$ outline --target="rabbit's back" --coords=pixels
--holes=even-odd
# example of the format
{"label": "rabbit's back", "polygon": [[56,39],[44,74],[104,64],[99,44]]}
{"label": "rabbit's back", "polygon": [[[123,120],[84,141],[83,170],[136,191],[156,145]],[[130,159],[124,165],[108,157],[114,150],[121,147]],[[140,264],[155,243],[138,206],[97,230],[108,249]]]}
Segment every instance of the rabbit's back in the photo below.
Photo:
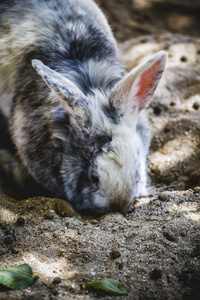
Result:
{"label": "rabbit's back", "polygon": [[[23,1],[16,0],[12,1],[1,1],[0,16],[0,107],[4,114],[8,117],[10,113],[10,109],[14,91],[18,90],[16,78],[24,75],[18,72],[28,65],[33,58],[38,58],[50,66],[74,81],[76,81],[78,86],[87,93],[94,86],[101,85],[103,80],[105,87],[109,84],[110,76],[113,77],[113,69],[116,68],[117,80],[119,76],[118,73],[121,68],[117,62],[117,57],[116,44],[110,29],[104,16],[94,3],[89,0],[79,1],[81,0],[49,0],[31,0]],[[96,61],[102,61],[100,73],[96,68]],[[108,67],[109,63],[112,66],[110,71]],[[21,78],[23,80],[25,76]]]}

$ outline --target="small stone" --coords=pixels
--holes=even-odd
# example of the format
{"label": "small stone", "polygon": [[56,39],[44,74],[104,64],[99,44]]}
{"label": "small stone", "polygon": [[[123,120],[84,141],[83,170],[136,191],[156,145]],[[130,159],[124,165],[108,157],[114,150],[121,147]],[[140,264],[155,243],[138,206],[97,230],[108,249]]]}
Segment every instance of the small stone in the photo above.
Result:
{"label": "small stone", "polygon": [[146,43],[152,40],[151,39],[150,37],[145,37],[141,39],[140,42],[141,43]]}
{"label": "small stone", "polygon": [[172,242],[174,242],[176,240],[175,236],[170,233],[165,231],[166,232],[163,232],[164,237],[168,240]]}
{"label": "small stone", "polygon": [[196,110],[198,110],[200,106],[200,102],[196,101],[195,103],[194,101],[193,108]]}
{"label": "small stone", "polygon": [[14,240],[13,236],[9,235],[7,235],[4,240],[4,242],[7,246],[8,245],[14,244]]}
{"label": "small stone", "polygon": [[74,209],[68,202],[64,200],[60,200],[58,203],[57,207],[57,211],[60,216],[65,217],[72,217],[74,214]]}
{"label": "small stone", "polygon": [[68,260],[72,260],[72,253],[70,251],[67,256]]}
{"label": "small stone", "polygon": [[169,196],[163,193],[162,193],[158,195],[158,199],[161,201],[168,201],[169,200]]}
{"label": "small stone", "polygon": [[110,254],[111,259],[115,259],[121,256],[121,253],[117,250],[113,250]]}
{"label": "small stone", "polygon": [[46,213],[44,216],[45,219],[48,220],[53,220],[54,219],[54,215],[51,213]]}
{"label": "small stone", "polygon": [[56,232],[54,232],[53,235],[54,238],[58,238],[59,236],[60,235]]}
{"label": "small stone", "polygon": [[23,217],[19,217],[16,222],[18,226],[23,226],[25,223],[25,219]]}
{"label": "small stone", "polygon": [[200,187],[198,186],[199,187],[195,187],[193,190],[195,194],[200,193]]}
{"label": "small stone", "polygon": [[0,248],[0,256],[5,254],[7,252],[5,248]]}
{"label": "small stone", "polygon": [[29,205],[27,206],[26,207],[26,211],[31,211],[35,209],[35,206],[33,205]]}
{"label": "small stone", "polygon": [[60,256],[64,256],[64,252],[63,251],[59,251],[57,255]]}
{"label": "small stone", "polygon": [[18,254],[19,252],[20,251],[16,248],[12,248],[11,250],[12,254]]}
{"label": "small stone", "polygon": [[120,261],[116,261],[116,263],[118,266],[119,270],[123,269],[123,262]]}
{"label": "small stone", "polygon": [[154,268],[150,274],[151,279],[156,280],[160,279],[162,277],[162,273],[160,269],[156,268]]}
{"label": "small stone", "polygon": [[61,278],[59,277],[55,277],[52,282],[54,284],[60,284],[61,282]]}
{"label": "small stone", "polygon": [[95,219],[94,218],[91,222],[91,224],[96,225],[98,224],[98,221]]}
{"label": "small stone", "polygon": [[160,107],[159,106],[155,106],[154,109],[154,114],[156,115],[160,115],[162,111]]}
{"label": "small stone", "polygon": [[56,296],[60,293],[56,290],[58,289],[53,288],[55,289],[52,289],[52,293],[55,297]]}

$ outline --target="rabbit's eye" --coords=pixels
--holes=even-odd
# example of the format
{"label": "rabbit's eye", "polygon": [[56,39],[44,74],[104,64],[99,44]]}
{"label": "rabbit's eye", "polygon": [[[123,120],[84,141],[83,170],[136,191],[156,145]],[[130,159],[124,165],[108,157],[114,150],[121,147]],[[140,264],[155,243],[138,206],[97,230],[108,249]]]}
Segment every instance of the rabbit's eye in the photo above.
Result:
{"label": "rabbit's eye", "polygon": [[100,180],[98,175],[95,169],[92,169],[90,172],[89,176],[91,181],[92,181],[92,183],[98,187],[100,183]]}
{"label": "rabbit's eye", "polygon": [[99,177],[94,175],[91,175],[91,179],[94,184],[98,185],[99,183]]}

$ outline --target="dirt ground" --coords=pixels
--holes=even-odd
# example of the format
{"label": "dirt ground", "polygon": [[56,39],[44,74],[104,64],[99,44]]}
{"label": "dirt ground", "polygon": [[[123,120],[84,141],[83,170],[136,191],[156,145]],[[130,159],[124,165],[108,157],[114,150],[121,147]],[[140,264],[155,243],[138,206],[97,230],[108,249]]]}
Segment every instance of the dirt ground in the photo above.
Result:
{"label": "dirt ground", "polygon": [[[149,197],[137,199],[135,206],[126,217],[116,213],[108,214],[100,218],[83,217],[75,213],[72,217],[61,217],[56,210],[58,199],[35,197],[19,201],[9,198],[2,185],[0,195],[0,269],[24,263],[30,264],[34,273],[39,275],[39,279],[29,288],[18,291],[9,290],[0,285],[0,300],[56,299],[78,299],[83,300],[100,299],[104,300],[117,298],[130,300],[159,299],[199,299],[200,291],[200,124],[200,0],[178,0],[99,0],[100,5],[107,16],[119,45],[119,51],[122,62],[128,71],[160,50],[166,50],[169,55],[166,70],[148,110],[152,136],[152,140],[148,164],[150,181]],[[83,282],[108,278],[118,279],[128,292],[127,296],[113,296],[105,292],[82,288]],[[3,185],[5,178],[1,173],[0,181]]]}

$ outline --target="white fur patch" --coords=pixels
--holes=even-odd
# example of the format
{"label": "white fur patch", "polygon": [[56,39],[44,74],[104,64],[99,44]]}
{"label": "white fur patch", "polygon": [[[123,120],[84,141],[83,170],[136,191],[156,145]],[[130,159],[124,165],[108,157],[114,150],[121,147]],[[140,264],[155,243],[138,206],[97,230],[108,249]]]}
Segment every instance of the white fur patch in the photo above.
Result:
{"label": "white fur patch", "polygon": [[139,151],[142,152],[142,147],[140,137],[129,127],[122,124],[113,128],[113,139],[110,146],[108,150],[104,149],[102,154],[97,158],[97,164],[98,172],[100,179],[100,191],[105,195],[109,202],[107,206],[114,205],[119,207],[120,211],[126,211],[136,194],[134,194],[134,190],[138,172],[140,172],[139,167],[140,164],[139,161],[145,160],[142,153],[138,155]]}
{"label": "white fur patch", "polygon": [[19,148],[23,147],[23,145],[26,145],[26,138],[24,132],[22,128],[22,124],[24,124],[25,116],[22,110],[18,109],[16,114],[14,115],[13,122],[13,136],[15,143],[18,147],[19,144]]}
{"label": "white fur patch", "polygon": [[99,195],[101,194],[96,193],[94,197],[94,204],[95,206],[100,208],[107,207],[108,201],[106,198],[106,197]]}

